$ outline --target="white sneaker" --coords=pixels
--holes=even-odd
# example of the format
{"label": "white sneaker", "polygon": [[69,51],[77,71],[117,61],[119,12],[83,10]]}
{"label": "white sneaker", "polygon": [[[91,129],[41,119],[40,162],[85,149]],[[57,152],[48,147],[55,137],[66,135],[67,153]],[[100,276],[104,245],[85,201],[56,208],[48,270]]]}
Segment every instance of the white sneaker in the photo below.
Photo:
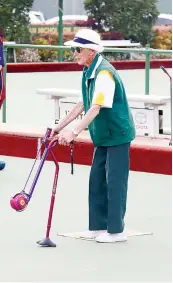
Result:
{"label": "white sneaker", "polygon": [[77,232],[73,234],[73,235],[78,238],[89,239],[96,239],[94,238],[98,237],[106,232],[106,230],[99,230],[93,231],[87,230],[89,231]]}
{"label": "white sneaker", "polygon": [[127,241],[127,237],[125,236],[124,232],[120,233],[111,234],[107,232],[104,233],[94,239],[98,242],[107,243],[111,243],[118,242]]}

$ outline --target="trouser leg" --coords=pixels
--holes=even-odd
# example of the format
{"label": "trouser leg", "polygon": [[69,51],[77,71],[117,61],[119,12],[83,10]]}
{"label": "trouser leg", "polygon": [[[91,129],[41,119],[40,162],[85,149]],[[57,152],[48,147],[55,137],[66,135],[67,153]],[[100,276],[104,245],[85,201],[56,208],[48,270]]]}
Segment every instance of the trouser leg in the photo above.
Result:
{"label": "trouser leg", "polygon": [[130,143],[120,145],[107,148],[107,179],[108,185],[107,183],[108,191],[108,220],[107,229],[109,233],[121,233],[124,229],[124,218],[126,210],[127,190],[128,185],[129,167],[129,155]]}
{"label": "trouser leg", "polygon": [[89,187],[89,230],[106,230],[107,228],[107,214],[108,210],[107,203],[107,192],[106,171],[105,167],[106,163],[107,149],[106,147],[97,147],[94,154],[93,161],[90,174]]}

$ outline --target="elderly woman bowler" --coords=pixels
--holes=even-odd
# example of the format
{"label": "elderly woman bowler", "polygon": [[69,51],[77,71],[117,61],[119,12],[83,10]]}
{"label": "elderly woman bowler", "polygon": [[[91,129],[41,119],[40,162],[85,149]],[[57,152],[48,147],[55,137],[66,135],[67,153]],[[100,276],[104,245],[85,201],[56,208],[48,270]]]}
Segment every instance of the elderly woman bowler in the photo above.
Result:
{"label": "elderly woman bowler", "polygon": [[[70,46],[79,65],[84,65],[82,81],[82,95],[81,99],[71,112],[61,121],[52,132],[52,136],[57,135],[53,138],[58,139],[60,144],[66,145],[76,138],[81,131],[88,127],[90,135],[94,145],[94,154],[89,179],[89,226],[87,231],[76,233],[82,238],[90,238],[94,239],[98,242],[118,242],[127,240],[124,230],[124,221],[126,210],[127,193],[129,169],[129,154],[131,141],[135,138],[135,128],[131,112],[128,103],[124,86],[121,79],[113,66],[99,54],[105,49],[101,44],[99,33],[89,29],[81,29],[76,34],[74,39],[64,44]],[[85,115],[81,122],[71,131],[60,131],[85,110]]]}

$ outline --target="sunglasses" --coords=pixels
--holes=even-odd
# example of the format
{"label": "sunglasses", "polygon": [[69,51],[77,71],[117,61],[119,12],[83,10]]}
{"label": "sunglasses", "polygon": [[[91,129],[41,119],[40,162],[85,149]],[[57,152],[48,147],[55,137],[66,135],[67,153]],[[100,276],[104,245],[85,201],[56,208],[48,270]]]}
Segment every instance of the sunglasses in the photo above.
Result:
{"label": "sunglasses", "polygon": [[82,53],[80,52],[84,49],[80,47],[71,47],[71,50],[74,54],[75,50],[77,53]]}

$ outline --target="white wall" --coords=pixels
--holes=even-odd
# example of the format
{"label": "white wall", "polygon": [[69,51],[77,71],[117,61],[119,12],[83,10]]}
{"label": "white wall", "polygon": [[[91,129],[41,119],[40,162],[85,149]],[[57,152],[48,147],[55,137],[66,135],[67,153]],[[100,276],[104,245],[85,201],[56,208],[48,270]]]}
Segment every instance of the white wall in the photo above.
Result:
{"label": "white wall", "polygon": [[[32,10],[36,11],[40,11],[44,13],[47,18],[49,18],[57,16],[58,12],[58,4],[57,6],[58,1],[56,0],[34,0],[34,4],[33,5]],[[64,14],[78,14],[82,15],[86,14],[84,7],[83,0],[64,0]],[[170,0],[158,0],[157,2],[157,6],[160,12],[161,13],[165,13],[172,14],[172,1]]]}
{"label": "white wall", "polygon": [[[33,5],[32,10],[37,11],[42,11],[47,18],[48,19],[54,17],[56,17],[58,14],[58,2],[60,1],[54,0],[34,0],[34,4]],[[84,15],[86,14],[84,8],[83,0],[64,0],[63,6],[64,14],[67,15],[73,14],[80,15]]]}

